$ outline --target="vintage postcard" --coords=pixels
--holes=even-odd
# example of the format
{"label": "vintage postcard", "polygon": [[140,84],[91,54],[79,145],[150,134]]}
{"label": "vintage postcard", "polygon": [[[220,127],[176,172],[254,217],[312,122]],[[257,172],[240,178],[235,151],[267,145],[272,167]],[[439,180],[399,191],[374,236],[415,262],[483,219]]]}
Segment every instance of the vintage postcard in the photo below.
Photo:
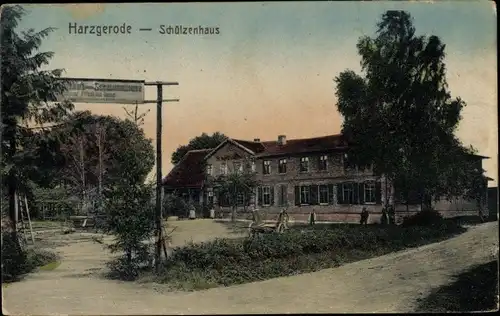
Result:
{"label": "vintage postcard", "polygon": [[1,6],[1,63],[2,289],[4,314],[29,315],[321,313],[387,313],[497,311],[498,305],[498,137],[496,3],[485,1],[337,1],[73,4],[13,4]]}

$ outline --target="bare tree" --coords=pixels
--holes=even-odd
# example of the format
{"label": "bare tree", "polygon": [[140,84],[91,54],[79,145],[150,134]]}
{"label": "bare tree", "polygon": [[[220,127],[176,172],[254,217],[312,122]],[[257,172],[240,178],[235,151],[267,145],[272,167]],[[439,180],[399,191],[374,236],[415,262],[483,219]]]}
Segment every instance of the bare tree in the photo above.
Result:
{"label": "bare tree", "polygon": [[138,126],[140,126],[144,124],[144,119],[146,115],[150,112],[150,109],[140,114],[139,115],[138,108],[138,103],[136,103],[133,111],[129,111],[126,107],[123,107],[129,119],[134,122]]}

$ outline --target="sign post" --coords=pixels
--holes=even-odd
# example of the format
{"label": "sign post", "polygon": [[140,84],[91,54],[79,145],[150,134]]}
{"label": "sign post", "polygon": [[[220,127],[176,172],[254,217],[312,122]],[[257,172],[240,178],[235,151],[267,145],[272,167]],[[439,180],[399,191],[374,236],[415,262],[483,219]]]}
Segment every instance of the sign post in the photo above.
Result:
{"label": "sign post", "polygon": [[[138,104],[157,103],[157,109],[156,150],[156,194],[155,225],[157,238],[155,256],[155,266],[157,272],[160,266],[162,243],[163,243],[162,228],[162,122],[162,102],[178,102],[180,99],[163,99],[163,86],[179,85],[179,82],[161,82],[163,81],[150,82],[131,80],[97,79],[78,78],[60,78],[67,82],[67,89],[63,94],[57,97],[57,101],[67,100],[76,103],[107,103],[130,104]],[[144,86],[157,86],[157,100],[144,100]]]}

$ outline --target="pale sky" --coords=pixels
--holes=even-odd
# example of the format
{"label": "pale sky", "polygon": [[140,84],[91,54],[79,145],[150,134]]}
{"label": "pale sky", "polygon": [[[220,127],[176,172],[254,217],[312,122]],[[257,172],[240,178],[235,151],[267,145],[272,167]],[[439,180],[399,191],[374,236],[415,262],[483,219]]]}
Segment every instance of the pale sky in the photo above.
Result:
{"label": "pale sky", "polygon": [[[496,180],[489,185],[496,185],[498,165],[496,11],[494,3],[486,1],[423,2],[390,2],[343,2],[207,3],[129,4],[25,5],[30,12],[22,22],[20,28],[58,28],[43,42],[42,51],[53,51],[55,55],[49,67],[66,69],[65,76],[71,77],[177,81],[181,85],[164,89],[164,98],[179,98],[180,102],[163,104],[163,177],[171,170],[170,157],[175,148],[203,132],[212,133],[218,131],[235,138],[273,140],[281,133],[293,138],[321,136],[340,132],[341,122],[336,107],[334,77],[347,68],[360,71],[360,59],[355,46],[361,35],[374,35],[375,26],[386,9],[407,10],[413,17],[417,33],[438,35],[446,44],[446,61],[449,87],[453,96],[460,96],[467,104],[458,133],[463,143],[475,145],[480,154],[492,157],[484,163],[488,176]],[[132,26],[132,35],[68,35],[69,22],[90,25],[113,25],[125,23]],[[161,24],[172,25],[220,27],[219,35],[162,35],[157,32]],[[76,104],[77,110],[90,110],[94,113],[126,117],[122,106],[117,104],[81,104]],[[149,138],[155,139],[155,105],[143,105],[144,110],[151,109],[143,129]],[[146,90],[146,99],[156,99],[155,87]],[[152,32],[139,32],[137,28],[153,28]]]}

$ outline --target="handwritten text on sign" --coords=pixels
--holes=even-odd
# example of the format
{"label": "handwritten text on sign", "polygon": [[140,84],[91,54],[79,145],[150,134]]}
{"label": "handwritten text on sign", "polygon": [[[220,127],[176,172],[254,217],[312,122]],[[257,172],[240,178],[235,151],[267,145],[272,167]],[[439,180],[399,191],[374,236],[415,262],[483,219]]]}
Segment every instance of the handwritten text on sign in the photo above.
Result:
{"label": "handwritten text on sign", "polygon": [[69,78],[64,80],[67,82],[67,89],[62,96],[58,97],[58,101],[67,100],[72,102],[95,103],[110,103],[127,104],[144,103],[144,82],[138,81],[112,80],[84,79],[71,79]]}

